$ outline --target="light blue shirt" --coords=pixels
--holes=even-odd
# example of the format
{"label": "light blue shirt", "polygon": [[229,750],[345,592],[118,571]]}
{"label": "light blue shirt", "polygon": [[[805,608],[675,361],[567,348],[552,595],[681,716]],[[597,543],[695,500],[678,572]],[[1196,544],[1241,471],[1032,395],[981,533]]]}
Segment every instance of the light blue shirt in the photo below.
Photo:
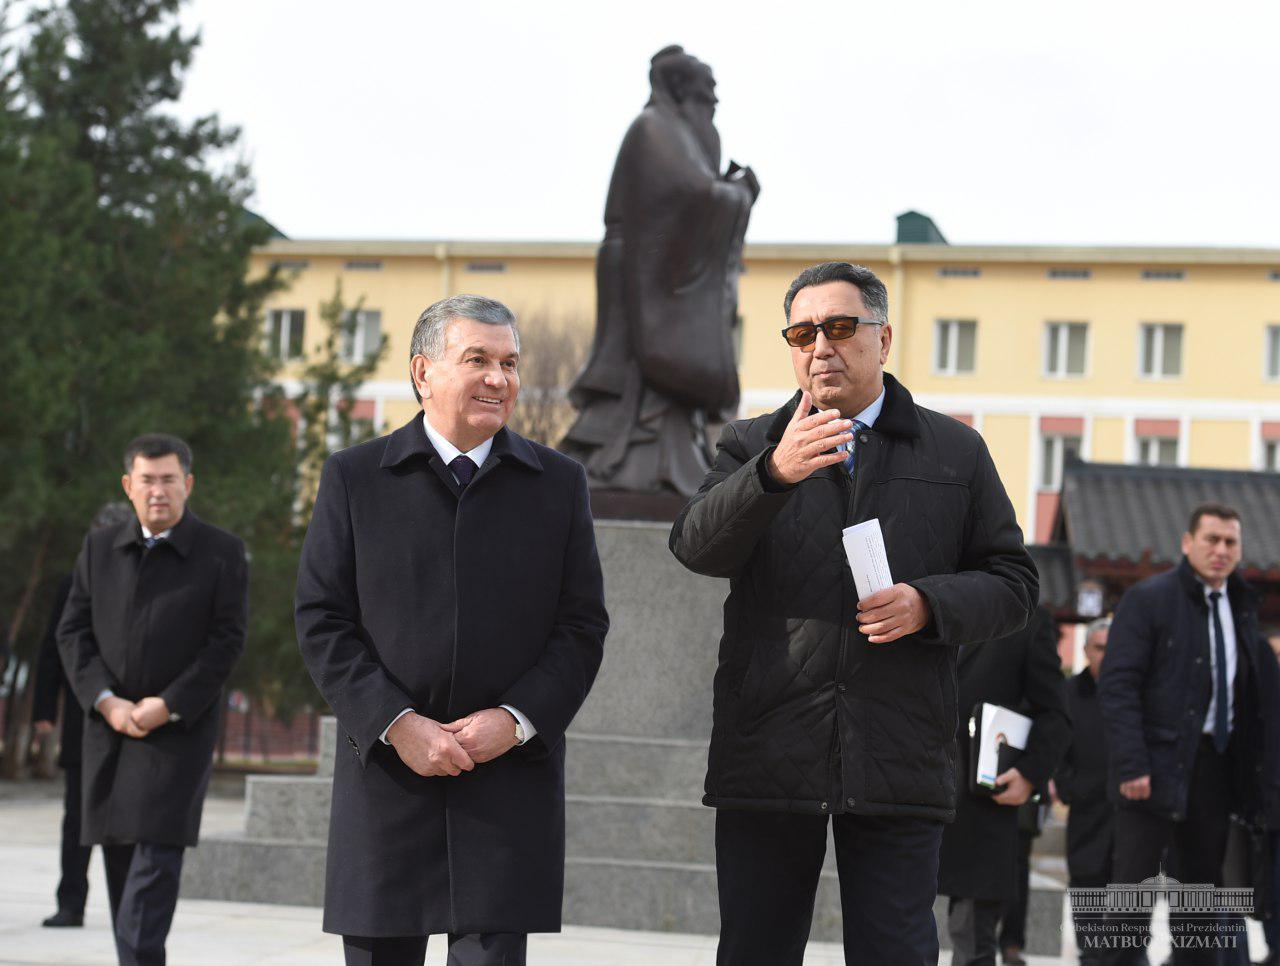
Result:
{"label": "light blue shirt", "polygon": [[[885,398],[885,392],[884,387],[874,401],[857,415],[853,419],[868,428],[873,427],[882,410]],[[853,445],[853,441],[841,444],[837,447],[840,451],[848,453]]]}

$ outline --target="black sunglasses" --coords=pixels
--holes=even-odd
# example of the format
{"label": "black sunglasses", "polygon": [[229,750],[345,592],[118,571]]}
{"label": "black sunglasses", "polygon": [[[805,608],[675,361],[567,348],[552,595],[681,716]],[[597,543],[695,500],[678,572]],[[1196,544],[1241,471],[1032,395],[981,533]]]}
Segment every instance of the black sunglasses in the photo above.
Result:
{"label": "black sunglasses", "polygon": [[819,330],[832,342],[851,338],[856,332],[858,325],[883,325],[880,321],[862,317],[834,317],[819,323],[802,323],[789,326],[781,330],[781,334],[789,345],[802,348],[814,344]]}

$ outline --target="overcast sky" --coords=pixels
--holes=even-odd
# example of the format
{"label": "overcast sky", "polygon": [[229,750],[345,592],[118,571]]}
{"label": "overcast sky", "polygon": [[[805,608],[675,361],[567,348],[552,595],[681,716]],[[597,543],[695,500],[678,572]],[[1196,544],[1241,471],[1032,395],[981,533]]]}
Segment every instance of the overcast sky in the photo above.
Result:
{"label": "overcast sky", "polygon": [[364,0],[196,0],[183,17],[204,32],[181,109],[186,114],[213,112],[239,126],[259,185],[255,208],[293,238],[597,240],[607,183],[621,135],[648,98],[648,57],[666,44],[679,43],[716,70],[723,155],[754,167],[764,188],[750,223],[750,241],[892,242],[895,214],[912,207],[931,215],[952,243],[1118,244],[1280,247],[1280,2],[1203,2],[912,2],[618,2]]}

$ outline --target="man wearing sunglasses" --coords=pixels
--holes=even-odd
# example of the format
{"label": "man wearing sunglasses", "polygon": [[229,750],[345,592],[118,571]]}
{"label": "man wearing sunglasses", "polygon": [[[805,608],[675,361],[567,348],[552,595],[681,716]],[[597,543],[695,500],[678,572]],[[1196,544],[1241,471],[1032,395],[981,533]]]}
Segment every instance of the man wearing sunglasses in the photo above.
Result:
{"label": "man wearing sunglasses", "polygon": [[[714,694],[713,726],[704,804],[717,808],[716,837],[721,925],[720,964],[784,966],[802,963],[831,819],[840,881],[847,963],[936,963],[939,947],[932,912],[943,823],[955,818],[956,746],[957,708],[957,647],[1003,637],[1025,627],[1038,597],[1038,579],[1011,506],[983,440],[972,428],[915,404],[906,388],[883,370],[892,341],[886,286],[867,268],[833,261],[804,270],[784,297],[785,339],[799,388],[790,401],[774,413],[728,424],[719,440],[715,465],[672,528],[671,551],[691,571],[731,579]],[[842,546],[842,528],[878,518],[895,584],[859,602]]]}

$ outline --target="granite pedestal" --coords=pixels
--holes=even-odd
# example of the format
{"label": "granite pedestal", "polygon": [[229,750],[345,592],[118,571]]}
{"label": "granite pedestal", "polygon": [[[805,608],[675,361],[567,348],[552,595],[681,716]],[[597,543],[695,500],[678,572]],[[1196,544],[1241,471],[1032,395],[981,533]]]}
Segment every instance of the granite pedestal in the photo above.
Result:
{"label": "granite pedestal", "polygon": [[[711,721],[711,689],[727,582],[685,572],[668,552],[666,524],[601,521],[596,528],[612,625],[600,676],[567,737],[567,846],[564,921],[571,924],[715,934],[719,925],[714,866],[714,812],[700,804]],[[315,777],[251,776],[246,785],[246,827],[240,836],[206,836],[186,858],[182,896],[299,904],[321,904],[336,722],[322,721],[320,766]],[[1062,888],[1048,878],[1034,876],[1028,927],[1029,953],[1056,954],[1061,947]],[[814,940],[840,940],[840,902],[831,847],[815,906]]]}

